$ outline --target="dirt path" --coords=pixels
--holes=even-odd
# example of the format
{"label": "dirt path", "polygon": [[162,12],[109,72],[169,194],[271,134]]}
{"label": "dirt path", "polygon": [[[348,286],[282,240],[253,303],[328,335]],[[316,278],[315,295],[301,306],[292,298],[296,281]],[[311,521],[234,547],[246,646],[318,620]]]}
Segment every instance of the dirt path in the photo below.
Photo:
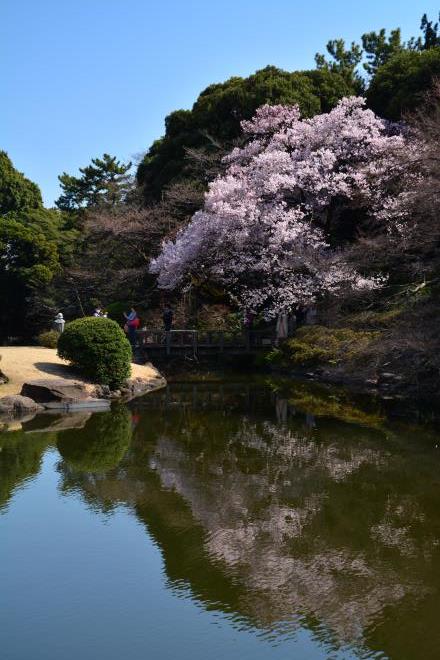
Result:
{"label": "dirt path", "polygon": [[[9,379],[7,384],[0,385],[0,396],[20,393],[23,383],[30,380],[41,379],[55,380],[61,378],[73,379],[77,381],[85,380],[79,377],[77,373],[71,370],[65,361],[61,360],[56,354],[56,350],[40,347],[0,347],[0,368]],[[132,377],[153,378],[158,374],[155,368],[148,365],[142,365],[132,364]]]}

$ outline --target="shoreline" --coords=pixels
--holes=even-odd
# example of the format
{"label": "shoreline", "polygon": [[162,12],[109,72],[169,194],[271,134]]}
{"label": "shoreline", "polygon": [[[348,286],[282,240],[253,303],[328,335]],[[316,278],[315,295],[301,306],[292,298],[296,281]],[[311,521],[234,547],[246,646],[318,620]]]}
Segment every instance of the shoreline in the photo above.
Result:
{"label": "shoreline", "polygon": [[144,364],[131,363],[131,375],[120,389],[111,391],[109,387],[100,385],[85,378],[65,361],[58,357],[55,349],[29,346],[3,347],[0,354],[2,358],[0,362],[2,373],[7,377],[8,382],[0,384],[0,416],[2,420],[19,418],[31,414],[37,414],[48,409],[62,413],[80,410],[109,410],[113,401],[125,402],[166,386],[167,382],[161,373],[150,363]]}

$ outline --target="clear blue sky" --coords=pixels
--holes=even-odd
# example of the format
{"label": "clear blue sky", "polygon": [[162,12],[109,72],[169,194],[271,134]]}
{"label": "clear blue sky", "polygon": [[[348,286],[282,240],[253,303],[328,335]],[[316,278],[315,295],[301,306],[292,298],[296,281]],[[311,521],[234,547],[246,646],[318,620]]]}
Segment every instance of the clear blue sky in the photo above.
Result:
{"label": "clear blue sky", "polygon": [[57,175],[63,171],[74,173],[94,157],[108,151],[125,161],[146,150],[153,140],[163,134],[165,116],[172,110],[190,107],[201,90],[211,83],[224,80],[233,75],[246,76],[270,63],[289,70],[313,68],[315,51],[324,51],[328,39],[343,36],[347,41],[358,40],[363,31],[401,26],[405,38],[418,32],[420,17],[425,10],[433,19],[438,14],[439,0],[370,0],[362,2],[346,0],[0,0],[0,65],[2,98],[0,105],[0,148],[8,152],[16,167],[41,186],[46,204],[50,205],[59,194]]}

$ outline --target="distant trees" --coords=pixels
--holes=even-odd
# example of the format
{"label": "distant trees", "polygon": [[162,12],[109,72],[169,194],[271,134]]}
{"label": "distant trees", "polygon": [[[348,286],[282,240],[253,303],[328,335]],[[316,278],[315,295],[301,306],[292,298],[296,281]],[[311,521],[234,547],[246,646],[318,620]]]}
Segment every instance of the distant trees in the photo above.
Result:
{"label": "distant trees", "polygon": [[[101,158],[93,158],[90,164],[83,168],[79,168],[80,176],[70,175],[64,172],[59,178],[62,194],[55,203],[70,225],[79,230],[78,240],[75,242],[73,254],[56,280],[56,288],[64,310],[70,316],[83,315],[90,311],[91,300],[100,299],[101,303],[113,299],[117,295],[124,295],[126,288],[122,286],[124,280],[128,282],[137,264],[136,251],[128,254],[120,239],[121,218],[126,218],[130,204],[134,201],[133,182],[130,174],[131,162],[123,163],[114,156],[104,153]],[[129,292],[139,282],[132,280]]]}
{"label": "distant trees", "polygon": [[440,76],[440,47],[436,47],[426,50],[403,50],[392,57],[382,66],[378,69],[367,91],[367,99],[370,107],[381,116],[393,120],[399,120],[405,113],[412,112],[423,103],[424,97],[436,78]]}
{"label": "distant trees", "polygon": [[[422,36],[402,41],[400,29],[372,31],[362,35],[360,44],[353,42],[348,46],[342,38],[330,40],[327,44],[327,55],[316,53],[316,70],[287,72],[270,65],[246,78],[234,77],[224,82],[211,85],[202,91],[190,110],[176,110],[165,119],[165,135],[153,143],[138,166],[136,177],[137,188],[145,204],[160,200],[169,187],[183,182],[201,190],[221,169],[221,158],[241,139],[240,122],[251,118],[259,107],[265,104],[298,105],[304,118],[324,112],[329,112],[342,97],[367,93],[369,106],[381,116],[395,120],[401,118],[401,114],[416,107],[438,73],[438,57],[434,51],[438,48],[440,37],[438,23],[429,20],[425,13],[421,21]],[[210,167],[203,169],[197,168],[195,155],[209,161]],[[362,69],[368,73],[367,79],[362,74]]]}
{"label": "distant trees", "polygon": [[0,153],[0,337],[15,336],[31,336],[38,328],[41,323],[46,323],[53,313],[54,307],[53,293],[50,288],[54,278],[59,271],[63,261],[68,259],[77,235],[60,211],[44,209],[39,188],[16,170],[5,152]]}
{"label": "distant trees", "polygon": [[366,54],[366,61],[363,65],[364,69],[371,75],[374,76],[379,68],[389,60],[394,55],[401,52],[405,48],[405,44],[401,41],[401,33],[400,28],[391,31],[389,37],[387,37],[385,28],[377,32],[371,32],[363,34],[361,38],[363,48]]}
{"label": "distant trees", "polygon": [[[406,42],[402,41],[400,28],[392,29],[388,36],[385,29],[362,34],[362,47],[354,42],[347,48],[343,39],[336,39],[328,42],[327,49],[330,56],[329,60],[319,53],[315,57],[318,69],[327,69],[338,72],[357,87],[358,92],[365,90],[369,106],[380,116],[393,120],[400,120],[404,114],[417,108],[423,101],[424,94],[430,89],[436,77],[440,75],[440,40],[439,23],[431,21],[423,14],[420,27],[423,36],[410,39]],[[367,81],[363,80],[357,68],[365,56],[363,67],[369,75]]]}
{"label": "distant trees", "polygon": [[77,211],[85,208],[96,207],[114,207],[124,202],[131,187],[131,181],[129,173],[131,162],[123,164],[113,156],[105,153],[101,158],[94,158],[88,166],[79,169],[81,176],[76,177],[65,172],[58,177],[62,191],[61,195],[56,202],[56,206],[62,211]]}
{"label": "distant trees", "polygon": [[76,232],[65,227],[65,221],[59,212],[40,208],[11,213],[0,217],[0,336],[31,336],[42,326],[47,325],[53,314],[55,308],[54,293],[51,288],[54,277],[59,273],[63,259],[67,259],[76,237]]}
{"label": "distant trees", "polygon": [[[416,46],[421,50],[426,50],[440,46],[440,38],[439,23],[437,22],[429,21],[427,14],[426,13],[422,16],[420,28],[423,34],[423,39],[421,38],[417,39]],[[439,20],[440,18],[440,12],[439,14]]]}
{"label": "distant trees", "polygon": [[362,50],[360,46],[353,41],[347,49],[344,39],[335,39],[329,41],[326,46],[327,51],[331,58],[329,61],[324,55],[317,53],[315,56],[316,65],[318,69],[324,69],[340,75],[345,79],[347,83],[353,86],[354,91],[359,92],[363,90],[363,81],[357,72],[357,68],[362,59]]}
{"label": "distant trees", "polygon": [[32,209],[41,208],[43,205],[41,193],[37,185],[25,177],[22,173],[15,169],[9,157],[5,151],[0,151],[0,216],[11,212],[20,211],[24,209]]}
{"label": "distant trees", "polygon": [[286,72],[271,65],[246,78],[234,77],[223,83],[211,85],[202,92],[190,110],[179,110],[170,114],[165,121],[165,136],[153,144],[138,167],[137,174],[137,184],[142,190],[146,201],[160,199],[162,194],[171,184],[183,181],[206,185],[210,174],[194,170],[194,153],[202,153],[207,157],[220,159],[233,145],[240,135],[240,122],[253,116],[257,108],[264,104],[298,104],[304,116],[309,117],[332,108],[342,96],[352,94],[355,90],[350,81],[336,71],[327,69],[323,71]]}

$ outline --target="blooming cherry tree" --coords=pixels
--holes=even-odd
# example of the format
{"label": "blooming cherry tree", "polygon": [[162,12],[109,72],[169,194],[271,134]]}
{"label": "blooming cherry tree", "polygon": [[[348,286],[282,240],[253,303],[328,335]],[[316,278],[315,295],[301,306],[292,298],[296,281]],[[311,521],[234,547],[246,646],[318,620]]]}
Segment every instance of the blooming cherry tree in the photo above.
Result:
{"label": "blooming cherry tree", "polygon": [[151,264],[151,272],[157,274],[159,287],[172,290],[190,279],[215,281],[223,286],[239,306],[254,312],[262,311],[267,319],[299,306],[308,305],[327,294],[337,294],[349,287],[356,289],[378,287],[381,278],[363,277],[344,260],[343,250],[330,247],[330,239],[336,210],[346,206],[354,217],[377,219],[380,208],[387,203],[384,183],[399,160],[395,156],[405,145],[404,137],[396,129],[367,110],[363,98],[343,98],[332,112],[302,120],[298,107],[262,106],[251,121],[242,121],[242,128],[249,137],[246,147],[234,149],[226,158],[227,172],[210,184],[203,209],[195,214],[187,227],[181,230],[174,241],[166,241],[159,256]]}

